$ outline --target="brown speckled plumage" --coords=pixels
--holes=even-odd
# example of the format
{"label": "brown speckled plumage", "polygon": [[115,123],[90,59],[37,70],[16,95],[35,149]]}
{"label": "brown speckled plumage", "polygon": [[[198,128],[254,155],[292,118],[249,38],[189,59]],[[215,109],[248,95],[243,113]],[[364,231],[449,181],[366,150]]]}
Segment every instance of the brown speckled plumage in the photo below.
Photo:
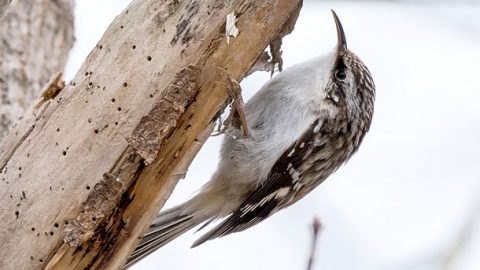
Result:
{"label": "brown speckled plumage", "polygon": [[247,229],[302,198],[321,183],[352,156],[358,149],[370,126],[374,108],[375,87],[370,72],[358,57],[347,49],[345,37],[340,22],[334,13],[339,40],[337,49],[333,53],[290,67],[269,81],[245,105],[245,115],[250,133],[248,137],[242,137],[243,132],[238,127],[231,127],[227,130],[222,147],[219,166],[212,178],[197,195],[183,204],[161,213],[154,222],[129,260],[130,265],[197,225],[203,223],[207,224],[220,218],[225,218],[222,222],[196,241],[192,246],[197,246],[211,239]]}

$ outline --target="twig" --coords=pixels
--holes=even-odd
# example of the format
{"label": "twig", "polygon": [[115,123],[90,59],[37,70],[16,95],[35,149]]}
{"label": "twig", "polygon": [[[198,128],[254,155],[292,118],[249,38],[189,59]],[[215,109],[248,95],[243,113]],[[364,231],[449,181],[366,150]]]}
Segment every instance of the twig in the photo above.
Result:
{"label": "twig", "polygon": [[321,226],[321,224],[318,218],[315,217],[312,225],[313,233],[312,238],[312,242],[310,254],[307,267],[307,270],[312,270],[315,258],[318,237]]}

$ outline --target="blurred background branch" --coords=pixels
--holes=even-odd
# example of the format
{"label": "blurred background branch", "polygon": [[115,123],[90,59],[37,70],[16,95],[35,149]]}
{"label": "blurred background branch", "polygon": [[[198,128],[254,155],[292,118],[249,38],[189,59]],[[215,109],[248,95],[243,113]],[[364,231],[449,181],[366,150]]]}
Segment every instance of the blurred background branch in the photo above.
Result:
{"label": "blurred background branch", "polygon": [[38,0],[34,1],[26,0],[11,1],[7,0],[0,0],[0,105],[0,142],[12,125],[32,103],[34,99],[42,88],[56,72],[63,72],[70,50],[73,46],[74,40],[74,20],[73,16],[74,0]]}
{"label": "blurred background branch", "polygon": [[445,254],[441,257],[440,264],[440,269],[445,270],[450,270],[455,269],[455,261],[466,253],[470,243],[474,239],[474,235],[479,232],[480,226],[480,200],[478,200],[470,215],[462,227],[457,236],[447,248]]}
{"label": "blurred background branch", "polygon": [[321,224],[318,218],[315,217],[312,224],[312,239],[310,253],[308,262],[307,266],[307,270],[313,270],[314,260],[315,262],[315,256],[317,248],[317,244],[320,230],[321,228]]}
{"label": "blurred background branch", "polygon": [[2,18],[7,7],[11,0],[0,0],[0,22]]}

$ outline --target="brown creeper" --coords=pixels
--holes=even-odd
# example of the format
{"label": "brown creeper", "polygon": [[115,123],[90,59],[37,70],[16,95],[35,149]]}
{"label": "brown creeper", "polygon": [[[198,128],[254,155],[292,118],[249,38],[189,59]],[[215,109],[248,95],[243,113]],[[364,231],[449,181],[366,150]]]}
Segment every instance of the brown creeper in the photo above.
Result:
{"label": "brown creeper", "polygon": [[369,129],[374,109],[375,86],[370,73],[367,68],[357,56],[348,50],[343,28],[336,14],[332,10],[337,29],[338,43],[334,51],[324,56],[290,67],[266,83],[245,105],[245,116],[249,131],[249,137],[242,137],[243,132],[239,127],[231,126],[225,132],[232,136],[225,136],[221,151],[221,158],[217,170],[209,181],[198,194],[188,201],[178,206],[160,213],[129,259],[127,267],[194,227],[202,223],[207,224],[217,219],[224,218],[222,222],[197,240],[192,246],[197,246],[209,240],[246,229],[260,222],[280,210],[289,206],[302,198],[316,187],[345,162],[357,151],[364,136]]}

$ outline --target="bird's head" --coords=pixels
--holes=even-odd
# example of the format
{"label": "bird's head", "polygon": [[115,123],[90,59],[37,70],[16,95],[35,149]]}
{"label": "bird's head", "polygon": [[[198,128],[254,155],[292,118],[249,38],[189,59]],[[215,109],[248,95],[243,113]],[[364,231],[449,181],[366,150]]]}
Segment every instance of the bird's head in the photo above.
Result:
{"label": "bird's head", "polygon": [[362,118],[369,124],[373,113],[373,105],[375,93],[375,86],[369,70],[359,58],[348,49],[345,34],[341,22],[336,14],[332,9],[332,12],[336,25],[338,41],[336,49],[333,56],[332,67],[328,76],[326,100],[344,111],[349,117]]}

